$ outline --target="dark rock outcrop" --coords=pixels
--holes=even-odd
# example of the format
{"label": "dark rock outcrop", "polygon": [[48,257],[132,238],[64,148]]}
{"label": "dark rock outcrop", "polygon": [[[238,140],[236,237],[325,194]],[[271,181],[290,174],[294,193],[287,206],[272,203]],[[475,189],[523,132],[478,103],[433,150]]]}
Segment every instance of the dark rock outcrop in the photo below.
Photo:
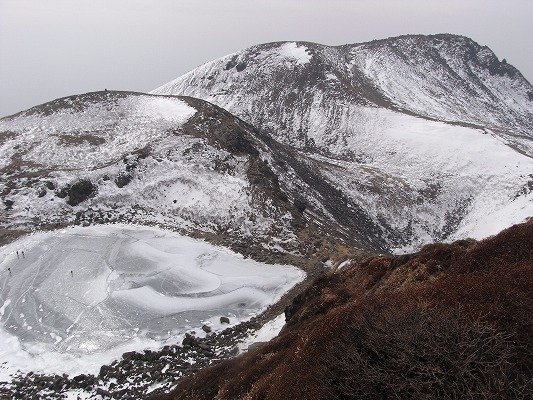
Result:
{"label": "dark rock outcrop", "polygon": [[96,192],[97,188],[91,181],[83,179],[75,183],[67,189],[68,198],[67,203],[72,206],[76,206],[86,200],[90,197]]}

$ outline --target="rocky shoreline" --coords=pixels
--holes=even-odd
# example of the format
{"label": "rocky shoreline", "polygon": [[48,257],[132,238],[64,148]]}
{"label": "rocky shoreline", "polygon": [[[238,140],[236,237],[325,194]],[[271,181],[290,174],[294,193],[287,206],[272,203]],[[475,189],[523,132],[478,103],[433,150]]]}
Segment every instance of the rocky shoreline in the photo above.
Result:
{"label": "rocky shoreline", "polygon": [[50,375],[31,372],[14,374],[11,382],[0,382],[0,398],[53,400],[58,399],[66,399],[77,394],[80,398],[129,399],[145,398],[155,394],[167,391],[172,387],[177,379],[224,360],[233,357],[239,353],[237,345],[262,326],[265,321],[264,314],[249,320],[217,332],[210,332],[204,337],[198,337],[195,332],[187,333],[181,344],[167,345],[157,351],[149,350],[142,352],[128,352],[123,354],[121,359],[101,367],[98,375],[82,374],[74,376],[64,375]]}

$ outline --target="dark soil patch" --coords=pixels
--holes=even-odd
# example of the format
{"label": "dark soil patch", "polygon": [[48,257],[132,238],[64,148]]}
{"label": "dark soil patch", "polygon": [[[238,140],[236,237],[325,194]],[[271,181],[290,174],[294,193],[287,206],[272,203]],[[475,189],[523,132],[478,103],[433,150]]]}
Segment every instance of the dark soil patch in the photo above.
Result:
{"label": "dark soil patch", "polygon": [[58,137],[60,144],[70,146],[74,146],[86,143],[90,145],[97,146],[105,143],[106,142],[103,138],[89,134],[70,135],[66,134],[61,134],[63,135],[58,135]]}

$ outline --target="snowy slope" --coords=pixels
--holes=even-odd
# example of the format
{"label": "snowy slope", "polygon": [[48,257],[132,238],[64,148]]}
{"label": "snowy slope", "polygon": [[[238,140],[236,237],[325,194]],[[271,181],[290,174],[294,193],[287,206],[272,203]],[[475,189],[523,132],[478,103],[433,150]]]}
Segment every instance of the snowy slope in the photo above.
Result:
{"label": "snowy slope", "polygon": [[397,107],[440,120],[471,123],[491,128],[509,129],[517,133],[532,135],[533,90],[531,86],[514,67],[498,59],[488,47],[479,45],[466,37],[447,35],[433,36],[406,36],[354,46],[349,49],[349,61],[352,71],[360,71]]}
{"label": "snowy slope", "polygon": [[[216,106],[197,99],[123,92],[96,92],[56,100],[0,120],[0,158],[2,162],[0,186],[1,211],[0,237],[41,229],[55,229],[70,225],[86,225],[123,222],[158,226],[209,240],[259,260],[289,263],[316,268],[335,253],[335,246],[347,244],[350,248],[383,251],[389,243],[379,235],[380,228],[364,215],[364,223],[356,224],[361,233],[355,238],[344,233],[343,197],[333,195],[334,187],[321,177],[317,161],[262,136],[256,129]],[[281,160],[299,164],[296,169],[280,164]]]}
{"label": "snowy slope", "polygon": [[[407,36],[359,44],[331,47],[305,42],[287,42],[258,45],[205,64],[157,89],[153,93],[190,95],[211,101],[250,122],[277,140],[299,149],[316,162],[314,166],[320,176],[343,195],[346,215],[344,226],[354,234],[358,232],[357,226],[375,224],[363,235],[384,237],[390,248],[409,250],[423,242],[469,236],[484,237],[533,214],[531,191],[533,184],[533,88],[512,66],[498,59],[490,50],[464,37],[449,35]],[[286,184],[297,186],[290,172],[284,174],[282,165],[278,170]],[[322,193],[308,200],[310,204],[327,203]],[[365,222],[348,223],[363,214]],[[362,212],[349,215],[356,208]]]}
{"label": "snowy slope", "polygon": [[43,169],[95,169],[116,161],[126,154],[143,147],[165,136],[168,130],[187,121],[197,111],[182,101],[163,97],[147,99],[141,96],[117,96],[107,92],[89,96],[82,102],[75,96],[59,100],[47,107],[56,109],[37,108],[2,121],[2,131],[9,132],[13,139],[8,143],[4,143],[2,149],[3,157],[0,161],[0,168],[6,168],[17,151],[24,154],[24,162],[34,167],[38,165]]}
{"label": "snowy slope", "polygon": [[[2,228],[26,230],[60,224],[127,221],[165,225],[177,230],[215,232],[222,229],[244,236],[269,232],[275,222],[277,230],[282,230],[274,210],[270,215],[262,213],[261,208],[269,207],[270,199],[252,199],[253,189],[246,174],[251,155],[234,150],[217,136],[216,127],[234,131],[235,137],[246,130],[237,126],[232,117],[218,115],[214,109],[199,111],[182,99],[120,92],[100,92],[60,99],[0,121],[1,169],[0,193],[5,206],[2,210]],[[228,126],[216,119],[217,115],[230,121]]]}
{"label": "snowy slope", "polygon": [[[359,133],[345,139],[344,146],[334,146],[341,152],[351,151],[352,155],[340,158],[316,154],[308,156],[316,161],[322,177],[345,196],[345,216],[349,219],[349,210],[357,207],[365,212],[380,228],[380,233],[396,251],[412,251],[422,244],[437,240],[449,240],[467,237],[482,238],[496,233],[505,227],[522,221],[533,214],[533,160],[509,147],[497,135],[474,129],[421,119],[382,109],[367,108],[368,120],[373,120],[380,128],[371,125],[368,133]],[[357,225],[351,227],[351,234],[357,233]],[[290,176],[284,175],[287,182],[291,182]],[[346,119],[347,127],[351,120]]]}

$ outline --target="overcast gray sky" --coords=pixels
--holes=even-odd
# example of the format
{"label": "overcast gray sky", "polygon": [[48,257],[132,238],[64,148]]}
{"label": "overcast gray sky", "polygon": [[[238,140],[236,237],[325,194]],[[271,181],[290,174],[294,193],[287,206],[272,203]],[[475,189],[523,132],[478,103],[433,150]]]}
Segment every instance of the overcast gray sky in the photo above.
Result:
{"label": "overcast gray sky", "polygon": [[504,58],[520,70],[529,81],[533,82],[533,0],[74,0],[0,0],[0,118],[60,97],[108,88],[117,90],[150,91],[205,62],[259,43],[286,40],[301,40],[333,45],[361,42],[409,33],[451,33],[469,36],[480,44],[489,46],[500,59]]}

